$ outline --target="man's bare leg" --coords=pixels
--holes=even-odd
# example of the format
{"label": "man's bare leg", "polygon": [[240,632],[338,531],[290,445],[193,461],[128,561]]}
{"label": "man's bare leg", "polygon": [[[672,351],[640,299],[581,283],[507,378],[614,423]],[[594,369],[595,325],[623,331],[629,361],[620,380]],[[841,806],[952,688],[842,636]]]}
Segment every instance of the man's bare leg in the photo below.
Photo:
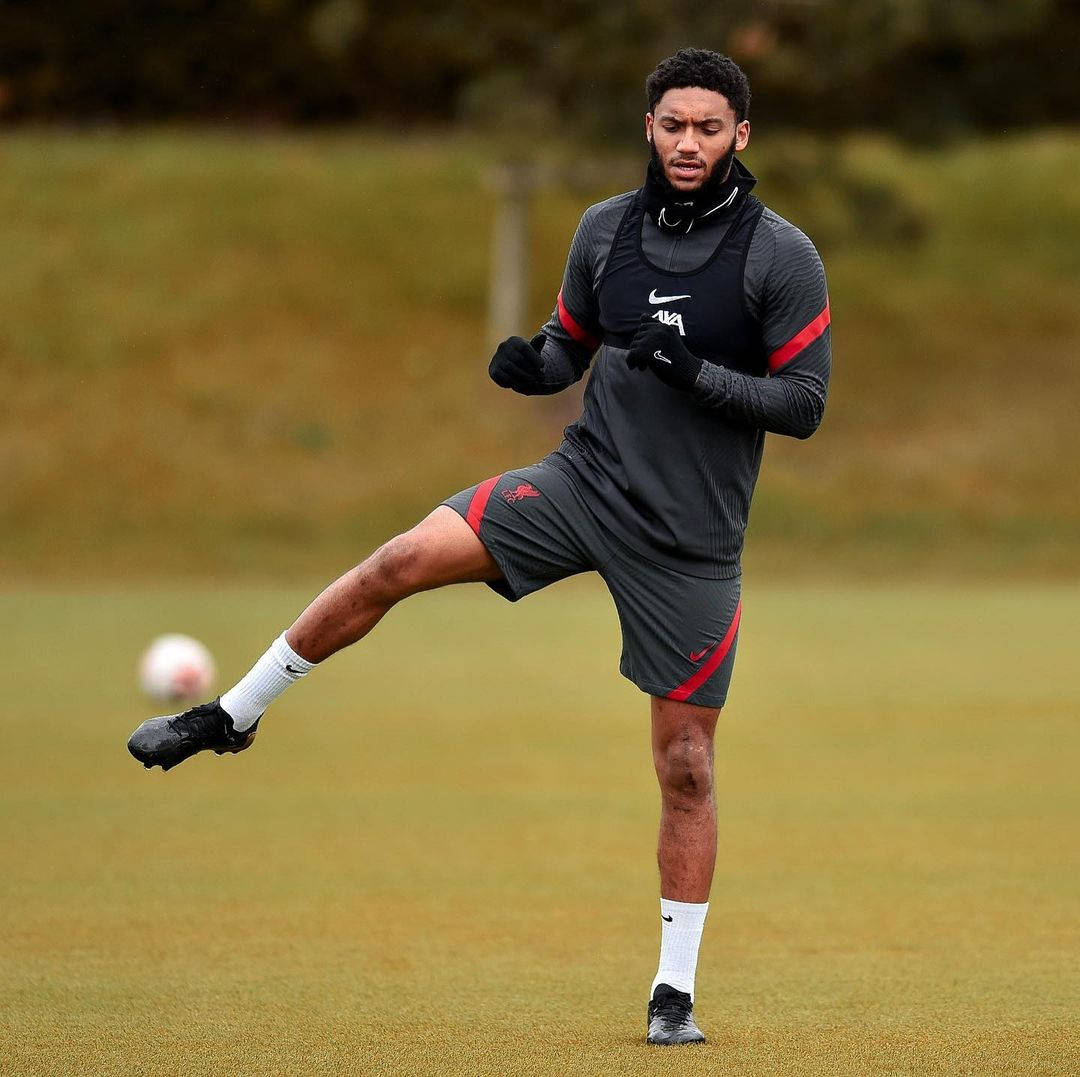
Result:
{"label": "man's bare leg", "polygon": [[454,510],[442,505],[411,530],[390,540],[355,568],[330,585],[308,607],[286,633],[278,637],[242,679],[218,699],[176,715],[162,715],[143,722],[128,739],[128,749],[145,767],[161,766],[165,771],[201,751],[212,750],[219,754],[240,752],[252,744],[261,715],[273,701],[326,657],[364,637],[395,603],[411,594],[452,583],[500,579],[499,568],[467,523]]}
{"label": "man's bare leg", "polygon": [[310,663],[317,663],[365,636],[395,603],[410,595],[454,583],[489,581],[501,578],[498,566],[469,525],[451,507],[439,506],[414,528],[386,542],[360,564],[335,581],[319,594],[286,632],[286,640],[293,650]]}
{"label": "man's bare leg", "polygon": [[716,856],[716,819],[713,771],[713,738],[719,710],[656,697],[652,699],[652,750],[661,793],[661,814],[658,844],[658,861],[661,884],[661,953],[650,995],[648,1041],[659,1045],[699,1042],[705,1038],[693,1019],[692,1008],[698,951],[708,906],[708,900]]}
{"label": "man's bare leg", "polygon": [[388,541],[357,566],[327,587],[260,659],[240,682],[221,697],[220,703],[238,732],[252,727],[268,706],[285,690],[330,655],[365,637],[394,604],[411,594],[453,583],[499,579],[501,572],[470,526],[452,509],[441,505],[411,530]]}
{"label": "man's bare leg", "polygon": [[661,814],[658,845],[658,859],[662,897],[680,902],[701,903],[708,901],[716,855],[716,819],[713,768],[713,737],[720,710],[652,697],[652,747],[655,767],[661,791]]}

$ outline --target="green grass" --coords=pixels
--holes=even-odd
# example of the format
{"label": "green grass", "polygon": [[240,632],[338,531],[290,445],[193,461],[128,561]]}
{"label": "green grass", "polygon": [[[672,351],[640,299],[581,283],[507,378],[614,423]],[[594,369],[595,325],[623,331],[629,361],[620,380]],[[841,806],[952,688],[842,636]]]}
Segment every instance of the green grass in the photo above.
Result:
{"label": "green grass", "polygon": [[[0,358],[6,378],[0,405],[0,571],[6,579],[307,578],[347,563],[457,489],[545,453],[577,410],[576,396],[530,401],[499,391],[487,381],[484,317],[493,206],[484,175],[495,150],[448,133],[397,140],[363,131],[302,135],[161,130],[135,133],[8,132],[0,149],[0,199],[7,257],[0,262]],[[835,375],[825,426],[807,444],[771,437],[751,527],[750,559],[788,574],[1056,577],[1080,569],[1080,484],[1072,461],[1079,368],[1080,136],[1054,131],[920,152],[868,136],[825,145],[782,133],[756,134],[746,160],[761,176],[760,194],[817,239],[828,267],[834,320]],[[550,183],[535,203],[530,324],[539,324],[551,309],[572,232],[584,205],[638,182],[638,166],[590,153],[584,184]]]}
{"label": "green grass", "polygon": [[750,577],[733,696],[717,733],[720,853],[698,980],[700,1017],[711,1043],[664,1055],[643,1045],[643,998],[654,969],[658,932],[653,851],[657,810],[644,697],[616,675],[617,621],[597,581],[576,581],[514,607],[473,586],[418,597],[396,610],[365,644],[335,658],[274,707],[252,751],[234,758],[199,757],[167,775],[142,771],[122,748],[128,732],[149,710],[133,688],[137,651],[152,634],[180,627],[208,641],[230,682],[309,596],[306,592],[251,588],[10,591],[0,597],[8,671],[0,778],[0,1072],[16,1074],[318,1073],[335,1074],[1074,1073],[1080,1068],[1077,822],[1080,689],[1072,672],[1080,594],[1075,586],[766,588]]}

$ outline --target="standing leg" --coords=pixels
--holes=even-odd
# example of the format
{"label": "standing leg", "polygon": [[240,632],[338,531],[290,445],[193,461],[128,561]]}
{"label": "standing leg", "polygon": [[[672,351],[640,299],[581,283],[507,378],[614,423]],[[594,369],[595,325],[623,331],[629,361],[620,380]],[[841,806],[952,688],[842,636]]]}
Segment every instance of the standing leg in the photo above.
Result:
{"label": "standing leg", "polygon": [[649,1042],[661,1044],[701,1042],[704,1038],[692,1015],[697,956],[705,920],[716,855],[716,820],[713,773],[713,737],[719,710],[653,696],[652,703],[652,748],[661,794],[661,814],[658,844],[658,861],[661,885],[661,953],[651,992]]}
{"label": "standing leg", "polygon": [[708,900],[716,857],[716,820],[713,771],[713,736],[719,713],[718,709],[652,697],[652,751],[661,793],[661,815],[658,846],[658,859],[662,898],[687,903],[702,903]]}

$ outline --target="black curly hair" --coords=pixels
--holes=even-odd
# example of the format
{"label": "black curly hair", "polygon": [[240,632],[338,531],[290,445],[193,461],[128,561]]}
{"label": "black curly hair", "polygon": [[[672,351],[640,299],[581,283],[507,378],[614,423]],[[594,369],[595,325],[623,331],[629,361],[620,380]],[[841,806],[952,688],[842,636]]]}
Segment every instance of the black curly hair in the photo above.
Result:
{"label": "black curly hair", "polygon": [[734,61],[727,56],[710,50],[687,47],[679,50],[673,55],[662,61],[648,77],[645,86],[650,113],[655,111],[656,105],[669,89],[698,87],[722,94],[729,102],[739,122],[747,118],[750,99],[750,90],[746,75]]}

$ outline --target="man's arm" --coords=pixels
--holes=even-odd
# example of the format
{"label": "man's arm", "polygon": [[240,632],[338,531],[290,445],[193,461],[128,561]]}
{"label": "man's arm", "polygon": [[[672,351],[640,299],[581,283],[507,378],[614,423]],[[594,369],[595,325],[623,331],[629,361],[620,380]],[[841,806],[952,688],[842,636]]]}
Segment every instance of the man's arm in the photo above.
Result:
{"label": "man's arm", "polygon": [[644,319],[634,339],[628,359],[631,366],[650,369],[664,382],[688,393],[703,406],[717,411],[730,421],[800,438],[810,437],[820,423],[825,406],[831,362],[830,315],[825,277],[819,256],[807,236],[775,217],[778,226],[764,236],[772,246],[764,263],[762,280],[755,282],[754,307],[761,320],[762,334],[770,373],[768,377],[750,376],[698,358],[688,351],[675,329]]}
{"label": "man's arm", "polygon": [[770,375],[766,378],[738,373],[716,364],[704,363],[691,392],[702,405],[715,409],[729,419],[802,439],[810,436],[821,422],[826,402],[831,365],[830,313],[825,275],[819,255],[810,240],[797,229],[785,223],[774,234],[774,248],[768,271],[760,287],[760,316]]}
{"label": "man's arm", "polygon": [[566,389],[582,377],[600,343],[597,306],[592,286],[597,248],[595,213],[590,209],[581,219],[570,248],[561,288],[554,311],[539,333],[529,343],[515,336],[499,345],[488,371],[496,383],[526,395],[550,395]]}

